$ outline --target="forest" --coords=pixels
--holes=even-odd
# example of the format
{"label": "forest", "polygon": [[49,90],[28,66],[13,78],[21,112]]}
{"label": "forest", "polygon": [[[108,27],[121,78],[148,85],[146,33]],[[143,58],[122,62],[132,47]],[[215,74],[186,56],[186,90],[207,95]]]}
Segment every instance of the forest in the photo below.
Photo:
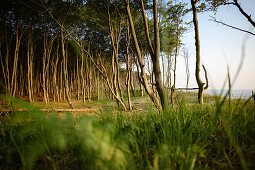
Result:
{"label": "forest", "polygon": [[[255,20],[245,10],[239,0],[152,0],[12,0],[1,1],[0,10],[0,151],[0,169],[150,169],[255,169],[255,94],[251,94],[248,98],[231,99],[232,81],[228,72],[226,79],[227,93],[222,89],[220,95],[203,94],[210,86],[206,66],[201,63],[201,53],[198,14],[208,11],[216,13],[219,8],[233,7],[244,17],[244,21],[255,28]],[[194,32],[195,65],[191,67],[191,54],[182,38],[189,31]],[[185,87],[177,87],[177,63],[180,57],[184,59]],[[211,17],[212,22],[243,32],[253,38],[255,34],[251,31],[230,25]],[[189,85],[191,75],[195,75],[196,87]],[[241,62],[238,71],[243,66]]]}

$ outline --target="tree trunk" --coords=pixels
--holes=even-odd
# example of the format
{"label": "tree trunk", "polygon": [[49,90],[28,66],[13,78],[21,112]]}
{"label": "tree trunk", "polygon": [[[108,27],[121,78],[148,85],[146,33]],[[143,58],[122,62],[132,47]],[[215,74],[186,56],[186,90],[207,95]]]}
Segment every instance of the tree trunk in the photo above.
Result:
{"label": "tree trunk", "polygon": [[185,47],[183,53],[185,54],[183,54],[185,62],[186,72],[186,91],[187,93],[189,82],[190,73],[189,68],[189,54],[188,49],[185,49]]}
{"label": "tree trunk", "polygon": [[138,78],[140,86],[140,95],[142,98],[144,94],[143,91],[143,86],[142,79],[140,73],[139,64],[137,59],[136,61],[137,70],[138,74]]}
{"label": "tree trunk", "polygon": [[[97,99],[99,102],[100,98],[100,86],[101,88],[100,83],[100,75],[98,69],[97,71],[97,79],[96,77],[97,85]],[[97,64],[99,64],[99,58],[97,61]]]}
{"label": "tree trunk", "polygon": [[198,95],[198,100],[200,104],[203,104],[203,96],[204,88],[204,84],[201,79],[200,74],[200,47],[199,32],[197,16],[196,0],[191,0],[192,9],[193,13],[193,21],[195,33],[195,38],[196,54],[196,68],[195,75],[197,83],[199,88]]}
{"label": "tree trunk", "polygon": [[129,55],[129,51],[130,41],[129,26],[128,20],[127,19],[127,24],[126,39],[126,71],[127,69],[126,78],[127,94],[128,98],[128,102],[129,110],[132,110],[132,106],[131,102],[130,93],[131,72],[129,58],[130,60]]}
{"label": "tree trunk", "polygon": [[59,57],[58,52],[59,48],[59,44],[57,44],[56,55],[56,60],[54,64],[53,77],[53,83],[55,91],[54,95],[55,97],[56,99],[57,97],[57,102],[61,101],[60,100],[59,92],[59,88],[57,82],[57,72]]}
{"label": "tree trunk", "polygon": [[77,54],[77,68],[76,75],[77,89],[77,100],[79,100],[79,99],[80,95],[79,97],[80,91],[80,82],[79,69],[79,57]]}
{"label": "tree trunk", "polygon": [[17,68],[19,55],[19,51],[20,43],[22,35],[22,31],[22,29],[20,33],[21,35],[19,35],[19,20],[17,25],[16,32],[16,45],[14,55],[13,65],[12,76],[10,90],[11,88],[10,93],[10,95],[13,97],[15,97],[17,85]]}
{"label": "tree trunk", "polygon": [[150,87],[147,78],[145,68],[141,54],[140,48],[138,44],[137,38],[136,37],[135,28],[133,22],[129,5],[129,1],[127,0],[125,0],[126,5],[126,9],[130,25],[132,33],[133,38],[135,45],[137,55],[140,68],[141,68],[141,75],[143,83],[144,86],[146,91],[150,97],[151,99],[158,109],[162,109],[162,107],[158,99],[155,94]]}
{"label": "tree trunk", "polygon": [[69,94],[69,90],[67,76],[67,70],[66,66],[67,62],[66,59],[67,55],[65,53],[64,39],[63,34],[63,29],[61,27],[61,41],[62,49],[63,61],[63,65],[64,81],[66,95],[68,102],[69,106],[73,109],[74,107],[71,101],[70,95]]}
{"label": "tree trunk", "polygon": [[132,62],[130,68],[130,83],[132,91],[133,96],[135,97],[136,96],[135,87],[134,81],[135,77],[135,74],[133,70],[134,70],[133,67],[133,59],[130,61]]}
{"label": "tree trunk", "polygon": [[159,32],[158,19],[157,4],[157,0],[154,0],[153,3],[154,22],[154,27],[155,45],[155,53],[153,57],[152,56],[154,75],[155,73],[156,84],[157,90],[160,97],[162,108],[165,109],[166,107],[166,99],[164,93],[164,91],[162,83],[162,78],[161,74],[159,58],[160,58],[160,43]]}
{"label": "tree trunk", "polygon": [[32,31],[30,30],[28,34],[29,34],[28,36],[27,53],[27,76],[28,92],[29,102],[33,102],[33,76],[32,71],[33,67],[32,63],[33,65],[33,52],[32,35]]}
{"label": "tree trunk", "polygon": [[[84,69],[84,54],[82,50],[81,53],[81,61],[82,59],[81,64],[81,68],[80,68],[82,83],[82,88],[81,86],[82,90],[82,93],[83,103],[87,102],[86,101],[86,93],[85,82],[84,71],[83,73]],[[81,41],[81,46],[83,49],[83,44]]]}
{"label": "tree trunk", "polygon": [[[60,69],[60,73],[59,78],[60,76],[59,80],[60,78],[59,84],[60,89],[59,87],[60,90],[60,95],[59,93],[60,97],[60,101],[62,101],[63,86],[63,61],[61,61]],[[63,99],[64,101],[64,98]]]}
{"label": "tree trunk", "polygon": [[[124,101],[122,89],[120,84],[119,71],[118,56],[119,44],[121,33],[121,26],[122,22],[120,20],[119,24],[116,24],[116,22],[114,26],[111,19],[110,10],[108,6],[108,23],[109,33],[111,40],[112,48],[112,65],[113,81],[113,85],[115,92],[115,93],[118,97],[119,95],[121,100],[124,104]],[[116,100],[119,106],[118,100]]]}

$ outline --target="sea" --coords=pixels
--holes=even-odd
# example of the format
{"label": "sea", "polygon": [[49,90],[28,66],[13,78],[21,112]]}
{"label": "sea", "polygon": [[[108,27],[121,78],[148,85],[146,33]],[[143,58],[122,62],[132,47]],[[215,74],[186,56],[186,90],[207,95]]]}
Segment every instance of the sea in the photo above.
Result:
{"label": "sea", "polygon": [[[231,89],[231,98],[233,99],[237,99],[241,98],[243,99],[247,99],[252,96],[253,93],[255,93],[255,89],[251,90],[253,89]],[[218,89],[208,89],[204,91],[204,94],[219,95],[221,94],[222,90]],[[227,92],[228,94],[228,90],[223,90],[223,92],[221,96],[225,96],[226,94]]]}

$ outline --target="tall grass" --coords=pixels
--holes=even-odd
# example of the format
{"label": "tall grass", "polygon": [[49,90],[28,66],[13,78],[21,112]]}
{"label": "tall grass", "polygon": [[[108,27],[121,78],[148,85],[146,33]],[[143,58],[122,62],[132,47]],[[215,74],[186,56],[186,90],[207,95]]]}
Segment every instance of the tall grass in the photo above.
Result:
{"label": "tall grass", "polygon": [[23,112],[15,112],[9,116],[7,120],[1,122],[0,147],[0,169],[33,169],[37,168],[42,169],[157,169],[255,169],[255,123],[254,119],[255,109],[253,101],[235,101],[218,98],[215,105],[193,105],[182,103],[178,106],[169,109],[162,113],[156,113],[151,109],[148,114],[142,113],[126,114],[122,112],[115,113],[111,112],[107,113],[102,113],[98,116],[94,117],[83,116],[78,119],[74,118],[70,113],[64,113],[63,117],[59,117],[57,113],[53,112],[47,114],[18,99],[6,98],[14,107],[24,108],[29,111]]}

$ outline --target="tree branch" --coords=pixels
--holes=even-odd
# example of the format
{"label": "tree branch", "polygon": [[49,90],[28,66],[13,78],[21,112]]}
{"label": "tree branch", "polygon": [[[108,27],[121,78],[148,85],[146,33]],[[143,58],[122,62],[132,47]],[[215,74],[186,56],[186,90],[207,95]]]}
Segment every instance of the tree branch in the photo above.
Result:
{"label": "tree branch", "polygon": [[206,85],[204,88],[205,90],[208,89],[209,86],[207,74],[207,71],[204,65],[202,65],[203,68],[205,73]]}
{"label": "tree branch", "polygon": [[255,34],[249,31],[235,27],[236,26],[232,26],[228,24],[224,23],[221,21],[216,20],[216,18],[211,16],[209,17],[213,18],[208,20],[211,21],[215,22],[219,24],[221,24],[228,27],[238,30],[243,32],[248,33],[254,36],[255,36]]}
{"label": "tree branch", "polygon": [[233,0],[234,2],[234,4],[239,10],[248,20],[255,28],[255,22],[251,19],[251,15],[248,15],[243,9],[237,1],[238,0]]}

